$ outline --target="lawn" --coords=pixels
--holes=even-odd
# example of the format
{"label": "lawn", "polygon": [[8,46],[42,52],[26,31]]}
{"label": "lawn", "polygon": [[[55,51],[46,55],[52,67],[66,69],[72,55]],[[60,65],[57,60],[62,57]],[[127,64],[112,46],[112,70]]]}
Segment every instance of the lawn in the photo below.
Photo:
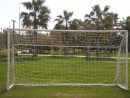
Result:
{"label": "lawn", "polygon": [[[100,63],[98,59],[93,59],[88,62],[88,61],[83,58],[60,58],[60,61],[59,58],[49,57],[39,57],[35,58],[24,56],[20,56],[22,57],[17,57],[15,61],[16,65],[15,66],[16,82],[17,84],[22,83],[50,83],[92,83],[96,82],[101,83],[112,83],[114,82],[115,72],[115,61],[111,59],[111,63],[109,60],[104,60]],[[117,87],[112,87],[92,86],[79,86],[75,87],[71,86],[59,86],[39,87],[21,87],[17,86],[13,87],[8,93],[5,89],[6,79],[6,59],[0,59],[0,98],[130,98],[130,92],[128,91],[123,90]],[[129,71],[130,73],[130,68]],[[97,72],[96,74],[94,73]],[[129,78],[130,80],[130,75]]]}
{"label": "lawn", "polygon": [[15,67],[16,83],[30,83],[28,84],[35,83],[96,83],[113,83],[114,81],[116,64],[115,60],[107,60],[105,59],[101,61],[97,59],[85,60],[85,58],[79,58],[55,57],[40,57],[32,58],[32,56],[21,56],[17,58],[16,57],[15,64],[16,64]]}

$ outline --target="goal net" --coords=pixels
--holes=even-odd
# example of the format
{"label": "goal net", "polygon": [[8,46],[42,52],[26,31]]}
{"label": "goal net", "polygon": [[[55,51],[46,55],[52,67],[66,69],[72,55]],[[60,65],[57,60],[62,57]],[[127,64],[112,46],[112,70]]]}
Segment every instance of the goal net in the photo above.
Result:
{"label": "goal net", "polygon": [[28,86],[70,86],[95,86],[118,86],[124,89],[128,89],[128,32],[125,30],[45,30],[23,29],[8,29],[8,56],[7,79],[7,90],[9,90],[13,85]]}

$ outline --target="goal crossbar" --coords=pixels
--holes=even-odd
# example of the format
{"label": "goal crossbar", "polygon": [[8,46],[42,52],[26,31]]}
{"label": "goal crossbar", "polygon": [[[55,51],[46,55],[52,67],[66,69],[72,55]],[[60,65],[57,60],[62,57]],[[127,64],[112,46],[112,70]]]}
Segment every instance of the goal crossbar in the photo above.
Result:
{"label": "goal crossbar", "polygon": [[94,33],[99,32],[105,32],[103,33],[107,32],[105,33],[110,32],[129,32],[126,30],[50,30],[36,29],[15,29],[10,28],[6,29],[9,30],[22,31],[38,31],[51,32],[96,32]]}

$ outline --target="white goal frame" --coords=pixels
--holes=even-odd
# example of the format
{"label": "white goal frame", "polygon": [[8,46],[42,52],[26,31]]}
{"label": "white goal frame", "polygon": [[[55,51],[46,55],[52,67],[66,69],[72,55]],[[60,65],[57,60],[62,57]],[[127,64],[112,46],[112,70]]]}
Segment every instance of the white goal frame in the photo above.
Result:
{"label": "white goal frame", "polygon": [[[123,89],[128,90],[128,31],[126,30],[48,30],[32,29],[16,29],[8,28],[7,31],[7,35],[8,35],[7,39],[8,41],[7,40],[8,50],[8,55],[7,62],[8,60],[7,69],[7,82],[6,89],[9,90],[14,86],[16,85],[17,86],[117,86]],[[14,44],[11,44],[11,35],[10,31],[17,31],[15,30],[20,31],[36,31],[53,32],[107,32],[105,33],[110,32],[121,32],[125,33],[125,58],[124,56],[125,62],[125,80],[124,78],[125,85],[120,84],[119,79],[119,75],[120,65],[119,63],[121,58],[120,56],[121,48],[119,48],[118,53],[118,57],[114,57],[112,58],[117,59],[116,72],[116,77],[115,75],[116,82],[112,84],[107,84],[97,83],[93,84],[93,83],[88,84],[80,83],[52,83],[36,84],[19,84],[15,83],[15,75],[14,68],[15,70],[14,57]],[[41,55],[39,54],[39,56],[43,56]],[[119,44],[122,45],[122,44],[123,43]],[[71,47],[76,47],[74,46],[73,46]],[[87,47],[92,47],[90,46],[89,46]],[[47,56],[49,56],[48,54]]]}

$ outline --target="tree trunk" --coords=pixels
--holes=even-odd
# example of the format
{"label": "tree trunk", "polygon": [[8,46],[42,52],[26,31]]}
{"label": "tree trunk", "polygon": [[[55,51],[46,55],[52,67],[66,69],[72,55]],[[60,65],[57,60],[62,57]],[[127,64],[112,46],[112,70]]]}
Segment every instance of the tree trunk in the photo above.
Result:
{"label": "tree trunk", "polygon": [[34,51],[33,56],[36,57],[37,55],[37,45],[36,47],[37,43],[37,31],[34,31],[34,35],[33,33],[34,37]]}
{"label": "tree trunk", "polygon": [[[67,43],[68,39],[68,33],[66,32],[64,32],[63,35],[64,36],[63,41],[63,45],[66,46],[68,45],[68,41]],[[69,54],[68,53],[68,48],[67,47],[63,47],[64,56],[65,55]]]}
{"label": "tree trunk", "polygon": [[100,55],[100,49],[98,47],[96,51],[96,56],[99,57]]}
{"label": "tree trunk", "polygon": [[90,55],[91,57],[90,52],[90,48],[86,48],[86,58],[87,60],[90,59]]}
{"label": "tree trunk", "polygon": [[[36,57],[37,55],[37,45],[36,47],[37,41],[37,31],[34,31],[33,36],[33,40],[34,48],[33,57]],[[36,11],[34,17],[34,23],[33,21],[34,25],[33,23],[34,27],[32,28],[36,29],[39,28],[37,26],[36,15]]]}

